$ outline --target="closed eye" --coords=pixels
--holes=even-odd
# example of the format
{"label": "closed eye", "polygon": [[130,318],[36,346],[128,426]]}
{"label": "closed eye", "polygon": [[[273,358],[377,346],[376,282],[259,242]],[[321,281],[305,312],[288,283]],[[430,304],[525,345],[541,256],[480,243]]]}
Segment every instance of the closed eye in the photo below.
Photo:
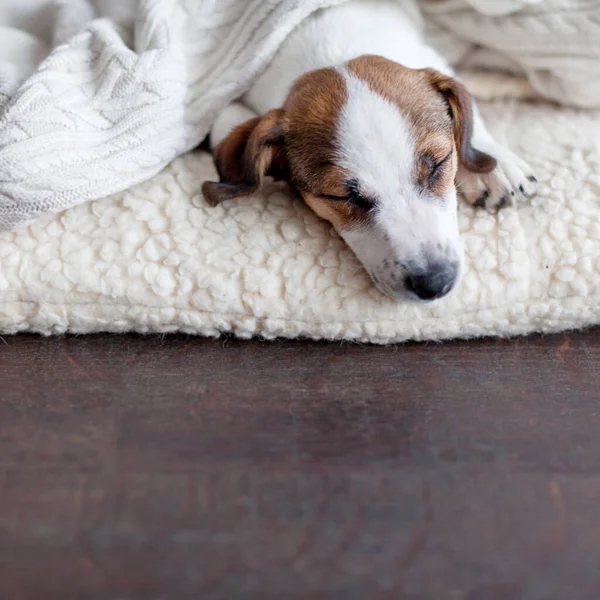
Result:
{"label": "closed eye", "polygon": [[323,194],[321,194],[321,197],[335,201],[341,201],[350,203],[363,210],[368,211],[374,207],[374,202],[362,194],[359,188],[359,183],[355,180],[349,180],[346,184],[348,194],[342,196]]}
{"label": "closed eye", "polygon": [[429,170],[427,178],[429,182],[433,183],[439,178],[443,171],[444,167],[449,161],[453,153],[452,149],[441,161],[435,163],[434,159],[429,156],[425,156],[424,160]]}

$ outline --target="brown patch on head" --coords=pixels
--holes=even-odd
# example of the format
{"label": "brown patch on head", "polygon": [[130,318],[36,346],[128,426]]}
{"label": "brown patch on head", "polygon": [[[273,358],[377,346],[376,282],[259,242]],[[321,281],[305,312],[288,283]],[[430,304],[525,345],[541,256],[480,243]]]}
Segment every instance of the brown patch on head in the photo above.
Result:
{"label": "brown patch on head", "polygon": [[[424,185],[433,165],[440,164],[455,147],[460,160],[467,169],[479,172],[486,172],[495,168],[495,160],[487,155],[477,151],[471,146],[472,120],[471,98],[464,87],[452,78],[446,77],[432,69],[414,70],[379,56],[362,56],[348,63],[348,69],[367,84],[373,91],[395,104],[412,125],[416,151],[417,177],[420,185]],[[455,156],[447,159],[452,168],[446,168],[434,182],[432,188],[433,193],[441,193],[444,187],[452,183],[458,164]]]}
{"label": "brown patch on head", "polygon": [[349,196],[348,180],[351,175],[337,165],[336,130],[340,112],[346,100],[346,87],[342,76],[335,69],[327,68],[311,72],[300,78],[291,89],[284,107],[286,128],[285,143],[287,160],[290,166],[290,183],[303,197],[306,202],[318,215],[332,223],[337,230],[345,229],[364,219],[365,210],[343,199]]}
{"label": "brown patch on head", "polygon": [[435,146],[436,141],[447,146],[447,137],[452,134],[452,122],[447,110],[447,106],[443,98],[432,86],[428,75],[422,71],[408,68],[397,63],[379,56],[362,56],[349,62],[347,66],[349,71],[365,82],[373,91],[397,106],[402,114],[412,123],[416,140],[421,146],[426,146],[430,139]]}
{"label": "brown patch on head", "polygon": [[286,117],[286,153],[293,166],[293,182],[298,188],[313,191],[317,183],[321,184],[326,177],[328,186],[335,186],[336,182],[331,173],[327,174],[332,165],[335,152],[335,131],[338,115],[344,104],[346,96],[345,84],[341,76],[334,69],[321,69],[302,76],[292,87],[284,106]]}

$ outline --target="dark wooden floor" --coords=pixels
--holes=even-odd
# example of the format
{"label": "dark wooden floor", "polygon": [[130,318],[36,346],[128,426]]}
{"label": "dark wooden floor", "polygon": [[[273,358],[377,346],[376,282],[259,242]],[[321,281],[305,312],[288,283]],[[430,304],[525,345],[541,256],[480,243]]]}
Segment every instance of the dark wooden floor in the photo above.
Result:
{"label": "dark wooden floor", "polygon": [[218,600],[302,600],[315,599],[366,600],[598,600],[600,592],[600,330],[543,338],[379,347],[301,342],[214,341],[179,337],[106,336],[53,339],[18,337],[0,339],[0,599],[5,600]]}

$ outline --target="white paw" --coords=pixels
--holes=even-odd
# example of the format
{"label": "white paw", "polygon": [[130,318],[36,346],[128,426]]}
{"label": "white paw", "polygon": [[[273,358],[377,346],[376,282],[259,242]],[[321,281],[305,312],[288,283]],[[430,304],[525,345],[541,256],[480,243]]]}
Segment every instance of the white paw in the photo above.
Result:
{"label": "white paw", "polygon": [[482,174],[471,172],[460,166],[455,179],[458,190],[469,204],[495,211],[516,204],[518,199],[531,197],[537,190],[538,181],[529,165],[509,150],[501,146],[496,146],[492,151],[485,151],[497,160],[497,167],[489,173]]}

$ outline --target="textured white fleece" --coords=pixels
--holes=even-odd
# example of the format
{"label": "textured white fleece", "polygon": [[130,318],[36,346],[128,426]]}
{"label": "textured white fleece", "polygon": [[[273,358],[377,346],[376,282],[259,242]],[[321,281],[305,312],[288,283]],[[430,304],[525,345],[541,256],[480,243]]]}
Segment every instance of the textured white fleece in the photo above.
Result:
{"label": "textured white fleece", "polygon": [[[289,197],[284,186],[275,186],[251,199],[209,208],[197,194],[202,181],[215,176],[210,155],[200,151],[179,159],[151,181],[111,198],[82,205],[54,217],[47,217],[20,231],[0,233],[0,332],[35,331],[47,334],[62,332],[127,331],[154,332],[177,331],[208,335],[230,330],[241,337],[251,335],[345,339],[382,343],[410,339],[436,339],[558,330],[600,323],[600,114],[504,100],[482,104],[482,111],[498,138],[506,140],[532,164],[541,178],[540,195],[528,204],[493,215],[461,205],[460,222],[466,243],[467,272],[457,291],[435,305],[397,304],[385,298],[374,288],[354,256],[332,230],[300,202]],[[491,81],[470,82],[471,87],[494,93]]]}

